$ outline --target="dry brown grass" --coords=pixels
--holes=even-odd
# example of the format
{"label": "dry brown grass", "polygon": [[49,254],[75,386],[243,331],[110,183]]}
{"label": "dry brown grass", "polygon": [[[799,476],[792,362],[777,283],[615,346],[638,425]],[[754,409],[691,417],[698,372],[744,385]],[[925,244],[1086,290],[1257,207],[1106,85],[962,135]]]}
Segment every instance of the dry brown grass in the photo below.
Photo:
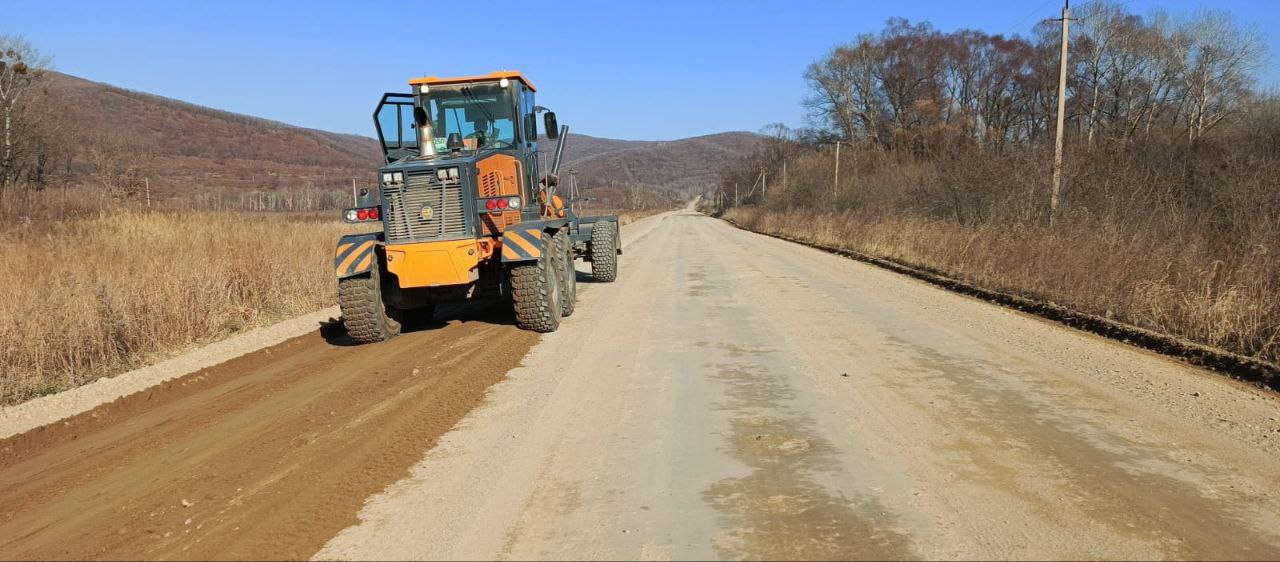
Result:
{"label": "dry brown grass", "polygon": [[0,299],[0,404],[9,404],[79,385],[230,334],[331,305],[335,292],[330,263],[333,244],[345,228],[329,213],[294,213],[114,212],[102,211],[67,220],[12,221],[0,231],[0,260],[9,270]]}
{"label": "dry brown grass", "polygon": [[640,209],[633,210],[629,209],[591,209],[580,213],[585,217],[593,216],[616,215],[619,217],[619,226],[623,226],[644,218],[664,212],[672,210],[672,208],[660,207]]}
{"label": "dry brown grass", "polygon": [[933,270],[980,286],[1048,301],[1271,362],[1280,361],[1280,260],[1275,248],[1260,247],[1236,254],[1228,264],[1210,242],[1190,232],[1181,238],[1164,238],[1093,226],[1065,225],[1060,227],[971,225],[907,214],[869,216],[853,212],[837,213],[803,209],[765,210],[754,206],[729,209],[725,216],[751,229],[854,250]]}

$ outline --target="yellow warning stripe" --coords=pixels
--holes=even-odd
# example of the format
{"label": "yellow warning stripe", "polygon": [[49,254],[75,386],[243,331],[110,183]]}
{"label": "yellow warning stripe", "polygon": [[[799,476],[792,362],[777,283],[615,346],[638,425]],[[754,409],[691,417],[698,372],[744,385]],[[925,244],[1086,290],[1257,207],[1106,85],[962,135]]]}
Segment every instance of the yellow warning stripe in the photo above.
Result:
{"label": "yellow warning stripe", "polygon": [[520,257],[511,245],[503,245],[502,250],[504,259],[517,259]]}
{"label": "yellow warning stripe", "polygon": [[371,252],[367,252],[365,256],[355,268],[353,271],[362,271],[368,268],[371,264],[374,254]]}
{"label": "yellow warning stripe", "polygon": [[350,242],[349,243],[341,244],[336,249],[335,256],[340,256],[355,243]]}
{"label": "yellow warning stripe", "polygon": [[530,231],[525,231],[525,234],[522,234],[518,231],[512,231],[507,233],[507,237],[530,256],[535,258],[539,256],[540,252],[536,246],[522,237]]}
{"label": "yellow warning stripe", "polygon": [[348,271],[355,260],[374,245],[375,240],[368,240],[364,242],[354,251],[338,266],[337,271],[342,272]]}

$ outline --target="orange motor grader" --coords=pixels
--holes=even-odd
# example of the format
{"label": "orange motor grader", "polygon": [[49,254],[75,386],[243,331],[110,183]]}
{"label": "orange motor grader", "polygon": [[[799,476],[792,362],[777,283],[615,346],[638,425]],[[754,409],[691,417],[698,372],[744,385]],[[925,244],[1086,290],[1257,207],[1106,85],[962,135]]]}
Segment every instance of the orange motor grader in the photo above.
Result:
{"label": "orange motor grader", "polygon": [[[519,328],[551,333],[574,311],[576,296],[575,258],[589,262],[596,281],[614,282],[622,249],[617,216],[579,217],[571,204],[555,194],[568,126],[558,129],[554,113],[534,104],[535,86],[518,72],[495,72],[487,75],[447,78],[431,76],[409,80],[411,93],[384,93],[373,115],[385,161],[378,174],[379,190],[358,193],[356,207],[343,210],[344,222],[377,225],[377,231],[343,236],[337,244],[334,264],[338,285],[338,300],[349,337],[358,342],[377,342],[396,336],[409,316],[430,317],[438,303],[484,298],[502,299],[511,304]],[[537,148],[539,113],[543,113],[545,138],[558,139],[553,162],[545,176],[540,169]]]}

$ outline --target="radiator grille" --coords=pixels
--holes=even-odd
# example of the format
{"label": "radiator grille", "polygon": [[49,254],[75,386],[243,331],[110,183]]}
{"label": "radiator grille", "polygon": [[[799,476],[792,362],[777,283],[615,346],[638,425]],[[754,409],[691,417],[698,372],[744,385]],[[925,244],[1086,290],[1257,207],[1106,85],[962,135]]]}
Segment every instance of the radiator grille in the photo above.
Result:
{"label": "radiator grille", "polygon": [[[459,182],[444,184],[438,180],[433,169],[428,173],[416,173],[407,176],[405,182],[397,186],[383,186],[383,198],[387,243],[400,243],[433,239],[467,237],[467,233],[461,186]],[[430,218],[423,218],[423,207],[431,207]]]}

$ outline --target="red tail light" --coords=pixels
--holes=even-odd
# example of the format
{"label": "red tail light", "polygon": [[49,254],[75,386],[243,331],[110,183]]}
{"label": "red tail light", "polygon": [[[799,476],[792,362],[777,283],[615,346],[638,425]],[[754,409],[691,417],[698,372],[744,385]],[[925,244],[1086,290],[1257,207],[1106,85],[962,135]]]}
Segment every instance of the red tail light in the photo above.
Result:
{"label": "red tail light", "polygon": [[368,220],[369,216],[369,209],[359,209],[357,212],[357,219],[362,221]]}
{"label": "red tail light", "polygon": [[485,202],[486,209],[491,210],[491,211],[496,209],[498,205],[498,200],[490,199]]}
{"label": "red tail light", "polygon": [[504,199],[498,199],[497,202],[497,207],[501,209],[505,209],[508,207],[509,203],[508,199],[502,198]]}
{"label": "red tail light", "polygon": [[379,208],[375,207],[369,209],[368,216],[369,220],[379,220],[380,214]]}

